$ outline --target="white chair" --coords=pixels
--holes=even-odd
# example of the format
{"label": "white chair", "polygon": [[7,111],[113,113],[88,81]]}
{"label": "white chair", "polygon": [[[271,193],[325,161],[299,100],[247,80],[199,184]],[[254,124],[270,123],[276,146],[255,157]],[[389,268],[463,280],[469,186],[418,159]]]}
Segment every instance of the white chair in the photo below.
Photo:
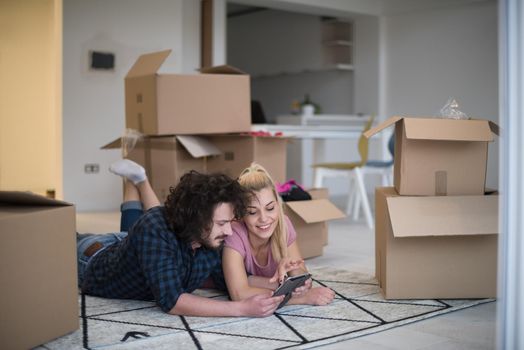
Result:
{"label": "white chair", "polygon": [[[384,187],[393,186],[393,175],[394,153],[394,144],[395,138],[393,132],[388,141],[388,148],[391,158],[390,160],[368,160],[364,166],[361,169],[363,179],[370,176],[381,176],[381,185]],[[350,188],[350,192],[348,200],[348,206],[347,210],[348,214],[352,212],[354,221],[358,219],[360,212],[361,191],[355,191],[355,184]],[[366,181],[363,180],[364,184]]]}
{"label": "white chair", "polygon": [[[363,209],[368,227],[372,229],[374,226],[373,218],[370,207],[363,178],[363,169],[367,162],[369,147],[368,139],[362,134],[366,131],[369,130],[375,118],[371,117],[367,122],[361,135],[358,142],[358,151],[360,155],[360,161],[344,163],[324,163],[314,164],[314,183],[315,187],[322,187],[323,180],[327,177],[340,176],[344,176],[348,178],[350,189],[348,197],[347,207],[346,211],[348,215],[353,214],[353,220],[358,219],[360,206]],[[356,207],[352,214],[353,206]]]}

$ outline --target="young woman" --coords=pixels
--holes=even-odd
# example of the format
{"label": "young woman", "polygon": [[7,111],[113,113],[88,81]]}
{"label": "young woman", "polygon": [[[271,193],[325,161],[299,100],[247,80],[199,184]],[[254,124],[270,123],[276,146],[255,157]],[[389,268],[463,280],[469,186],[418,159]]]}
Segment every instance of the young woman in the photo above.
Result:
{"label": "young woman", "polygon": [[[230,296],[232,300],[242,300],[269,290],[275,290],[286,277],[301,274],[307,271],[296,241],[296,232],[288,217],[283,214],[282,203],[272,179],[266,170],[261,166],[254,163],[242,172],[238,180],[241,185],[251,193],[251,199],[247,208],[249,213],[241,220],[232,224],[233,234],[226,238],[222,258],[223,270]],[[288,304],[300,304],[323,305],[329,304],[334,299],[334,293],[331,289],[324,287],[318,287],[312,288],[312,282],[310,278],[303,287],[296,288]]]}

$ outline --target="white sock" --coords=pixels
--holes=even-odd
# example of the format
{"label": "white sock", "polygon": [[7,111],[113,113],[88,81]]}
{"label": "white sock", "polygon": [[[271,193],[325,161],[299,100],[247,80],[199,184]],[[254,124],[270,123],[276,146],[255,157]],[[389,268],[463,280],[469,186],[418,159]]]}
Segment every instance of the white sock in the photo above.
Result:
{"label": "white sock", "polygon": [[146,180],[147,178],[144,168],[140,165],[128,159],[122,159],[117,161],[110,166],[109,170],[113,173],[121,176],[133,182],[135,185]]}

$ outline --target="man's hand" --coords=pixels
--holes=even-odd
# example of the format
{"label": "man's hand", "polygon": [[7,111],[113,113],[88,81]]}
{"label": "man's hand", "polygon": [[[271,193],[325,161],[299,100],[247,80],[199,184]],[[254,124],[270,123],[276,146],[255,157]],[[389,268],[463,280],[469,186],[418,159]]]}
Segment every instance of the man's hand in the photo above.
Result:
{"label": "man's hand", "polygon": [[284,257],[286,258],[281,259],[278,266],[276,271],[272,278],[268,281],[271,283],[277,282],[281,285],[287,277],[287,272],[300,268],[301,268],[304,261],[303,259],[293,259],[289,257]]}
{"label": "man's hand", "polygon": [[266,317],[272,315],[275,311],[284,298],[284,295],[273,297],[271,293],[265,293],[263,294],[258,294],[243,300],[239,302],[241,305],[241,310],[242,316],[257,317]]}

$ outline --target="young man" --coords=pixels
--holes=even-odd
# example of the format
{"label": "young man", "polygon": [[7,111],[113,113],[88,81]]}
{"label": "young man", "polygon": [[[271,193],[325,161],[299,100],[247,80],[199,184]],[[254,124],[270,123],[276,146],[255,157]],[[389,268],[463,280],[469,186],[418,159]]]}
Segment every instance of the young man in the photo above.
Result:
{"label": "young man", "polygon": [[[243,301],[224,301],[205,298],[190,294],[211,279],[215,288],[226,290],[221,264],[221,248],[225,237],[232,234],[231,223],[234,219],[242,217],[246,209],[246,193],[237,182],[222,174],[206,175],[191,171],[184,175],[177,186],[171,189],[164,207],[160,206],[141,166],[128,160],[122,160],[111,166],[111,171],[126,178],[121,230],[126,232],[103,235],[78,235],[77,241],[79,264],[79,285],[84,293],[100,297],[147,300],[154,299],[163,311],[176,315],[209,316],[245,316],[264,317],[273,314],[284,296],[272,297],[270,293],[256,295]],[[146,211],[143,216],[141,203]]]}

